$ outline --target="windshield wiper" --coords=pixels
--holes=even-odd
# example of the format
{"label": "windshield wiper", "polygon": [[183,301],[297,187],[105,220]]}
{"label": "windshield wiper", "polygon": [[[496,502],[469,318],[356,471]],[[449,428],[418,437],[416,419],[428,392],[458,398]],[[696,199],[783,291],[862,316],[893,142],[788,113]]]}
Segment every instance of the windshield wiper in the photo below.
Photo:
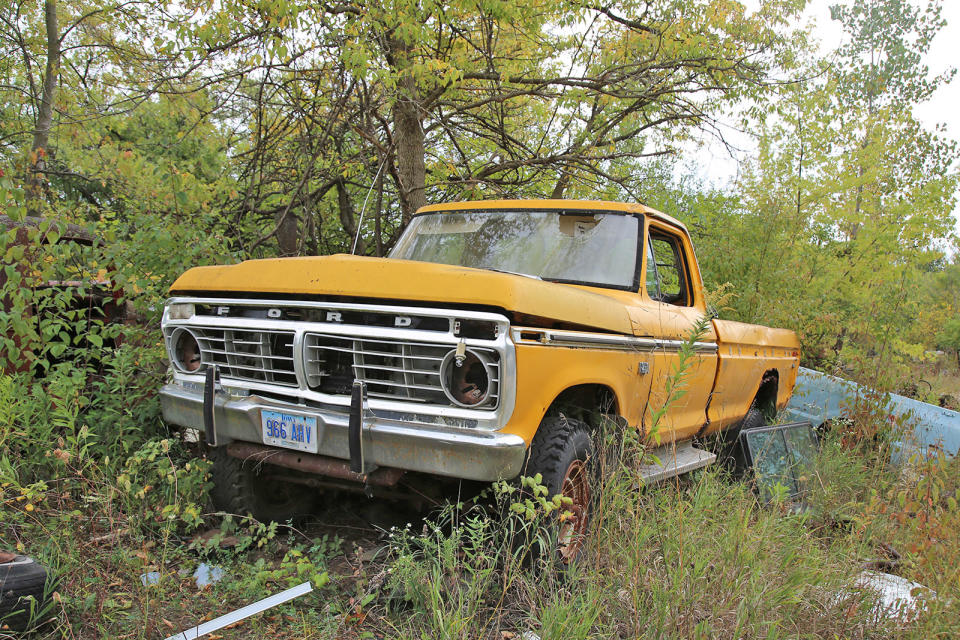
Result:
{"label": "windshield wiper", "polygon": [[487,267],[480,267],[480,268],[500,273],[515,275],[539,280],[543,280],[540,276],[527,274],[518,272],[510,271],[502,269]]}

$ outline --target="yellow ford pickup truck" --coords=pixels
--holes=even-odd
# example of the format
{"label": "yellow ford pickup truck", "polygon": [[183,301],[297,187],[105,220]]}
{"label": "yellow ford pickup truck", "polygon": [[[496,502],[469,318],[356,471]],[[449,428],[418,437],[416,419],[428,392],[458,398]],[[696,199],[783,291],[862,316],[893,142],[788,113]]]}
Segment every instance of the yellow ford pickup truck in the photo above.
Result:
{"label": "yellow ford pickup truck", "polygon": [[[574,497],[574,520],[585,522],[591,479],[586,469],[600,417],[609,416],[648,435],[651,412],[664,404],[664,389],[684,341],[708,311],[690,237],[681,222],[640,204],[560,200],[468,202],[428,206],[418,212],[387,258],[332,256],[253,260],[230,266],[198,267],[185,272],[172,286],[161,326],[172,366],[172,379],[160,392],[166,421],[204,431],[214,462],[215,501],[223,508],[266,518],[283,518],[314,487],[346,485],[396,489],[416,475],[490,481],[540,473],[550,491]],[[670,404],[657,434],[663,442],[686,441],[772,414],[788,402],[797,374],[799,344],[793,332],[713,319],[697,338],[684,396]]]}

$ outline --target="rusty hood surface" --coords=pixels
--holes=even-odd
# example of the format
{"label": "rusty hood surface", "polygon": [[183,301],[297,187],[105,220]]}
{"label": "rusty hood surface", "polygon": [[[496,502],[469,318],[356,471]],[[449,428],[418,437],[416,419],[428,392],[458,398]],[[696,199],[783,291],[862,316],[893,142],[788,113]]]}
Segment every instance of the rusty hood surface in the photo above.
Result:
{"label": "rusty hood surface", "polygon": [[401,304],[405,301],[493,307],[515,312],[623,334],[632,334],[632,326],[625,305],[614,297],[605,295],[602,289],[547,282],[525,276],[457,266],[395,259],[364,257],[338,254],[330,256],[252,260],[233,265],[197,267],[182,274],[171,287],[170,294],[228,294],[232,293],[277,294],[285,296],[341,296],[382,300]]}

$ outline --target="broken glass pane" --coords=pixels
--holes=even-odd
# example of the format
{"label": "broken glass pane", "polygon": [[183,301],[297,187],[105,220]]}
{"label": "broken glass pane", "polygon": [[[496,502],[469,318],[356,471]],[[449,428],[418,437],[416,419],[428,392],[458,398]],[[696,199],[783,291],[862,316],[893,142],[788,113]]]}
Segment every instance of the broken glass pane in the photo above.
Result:
{"label": "broken glass pane", "polygon": [[740,435],[740,441],[743,448],[748,466],[752,467],[753,475],[762,501],[769,502],[775,499],[789,499],[803,494],[807,489],[813,472],[817,450],[816,438],[809,423],[793,423],[745,430]]}

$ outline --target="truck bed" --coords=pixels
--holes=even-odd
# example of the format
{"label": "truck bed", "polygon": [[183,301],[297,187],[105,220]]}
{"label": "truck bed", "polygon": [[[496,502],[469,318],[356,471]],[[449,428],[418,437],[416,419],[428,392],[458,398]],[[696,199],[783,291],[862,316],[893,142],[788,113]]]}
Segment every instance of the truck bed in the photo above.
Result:
{"label": "truck bed", "polygon": [[710,425],[708,433],[725,427],[742,419],[749,409],[763,380],[776,376],[776,397],[771,400],[776,409],[782,409],[788,402],[797,377],[799,362],[799,342],[793,331],[766,327],[728,320],[714,320],[713,325],[717,336],[718,350],[718,367],[707,415]]}

